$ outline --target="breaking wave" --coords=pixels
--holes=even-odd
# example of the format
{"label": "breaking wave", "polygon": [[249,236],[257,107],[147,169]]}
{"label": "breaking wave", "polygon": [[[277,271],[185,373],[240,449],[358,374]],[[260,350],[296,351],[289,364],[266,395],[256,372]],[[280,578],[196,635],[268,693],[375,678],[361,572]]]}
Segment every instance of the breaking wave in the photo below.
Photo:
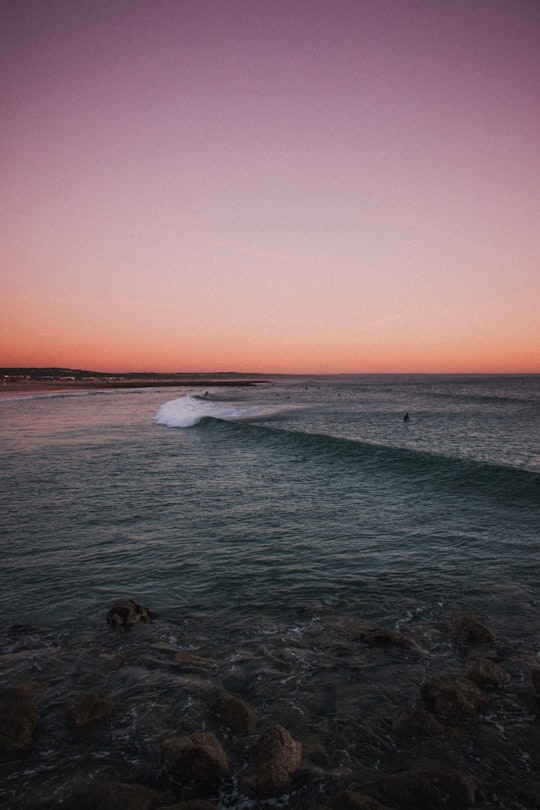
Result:
{"label": "breaking wave", "polygon": [[172,428],[185,428],[194,426],[206,418],[237,422],[246,421],[253,422],[278,417],[291,407],[262,405],[239,405],[213,399],[206,396],[188,395],[167,402],[160,406],[153,419],[157,424]]}

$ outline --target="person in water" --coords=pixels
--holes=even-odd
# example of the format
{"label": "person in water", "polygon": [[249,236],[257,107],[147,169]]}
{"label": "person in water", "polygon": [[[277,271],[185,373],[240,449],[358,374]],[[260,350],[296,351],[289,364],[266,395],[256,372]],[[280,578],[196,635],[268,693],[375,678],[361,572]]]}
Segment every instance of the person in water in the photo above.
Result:
{"label": "person in water", "polygon": [[404,416],[404,422],[409,422],[410,419],[409,414],[407,411]]}

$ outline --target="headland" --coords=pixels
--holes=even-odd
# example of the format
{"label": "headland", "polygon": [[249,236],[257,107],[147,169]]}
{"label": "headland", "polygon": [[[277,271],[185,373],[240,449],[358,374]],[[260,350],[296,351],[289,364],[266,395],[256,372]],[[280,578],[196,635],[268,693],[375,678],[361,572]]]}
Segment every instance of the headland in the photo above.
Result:
{"label": "headland", "polygon": [[43,393],[70,390],[166,387],[227,387],[250,386],[268,381],[261,374],[245,374],[234,372],[188,373],[121,372],[111,373],[61,368],[0,368],[0,392],[13,393]]}

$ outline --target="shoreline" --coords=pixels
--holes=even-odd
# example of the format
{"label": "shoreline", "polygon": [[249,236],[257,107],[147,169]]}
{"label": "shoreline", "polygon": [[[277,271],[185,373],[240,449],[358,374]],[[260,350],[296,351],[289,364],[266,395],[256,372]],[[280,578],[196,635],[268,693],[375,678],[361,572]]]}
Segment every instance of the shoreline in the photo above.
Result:
{"label": "shoreline", "polygon": [[0,385],[0,393],[15,394],[56,393],[73,391],[127,389],[144,388],[182,387],[199,387],[203,388],[216,387],[250,387],[262,383],[268,383],[266,379],[256,380],[251,378],[241,379],[215,379],[210,377],[202,379],[195,378],[183,379],[143,379],[139,378],[127,379],[95,380],[61,380],[37,380],[6,382]]}

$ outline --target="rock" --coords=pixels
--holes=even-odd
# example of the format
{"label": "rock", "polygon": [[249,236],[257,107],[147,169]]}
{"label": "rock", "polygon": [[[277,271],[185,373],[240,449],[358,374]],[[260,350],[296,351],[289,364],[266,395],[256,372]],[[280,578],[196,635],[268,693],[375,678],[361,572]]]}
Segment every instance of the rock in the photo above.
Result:
{"label": "rock", "polygon": [[385,810],[385,808],[378,802],[366,795],[352,790],[345,790],[332,799],[328,805],[331,810]]}
{"label": "rock", "polygon": [[540,694],[540,669],[534,669],[532,672],[532,679],[533,685],[537,693]]}
{"label": "rock", "polygon": [[40,715],[34,699],[30,692],[22,686],[17,687],[8,687],[0,689],[0,752],[7,754],[18,754],[29,748],[34,741],[41,721]]}
{"label": "rock", "polygon": [[164,806],[161,810],[217,810],[217,805],[202,799],[194,799]]}
{"label": "rock", "polygon": [[391,645],[401,647],[419,652],[425,652],[415,640],[404,634],[393,630],[381,628],[368,628],[358,630],[355,636],[355,640],[359,640],[370,646],[389,646]]}
{"label": "rock", "polygon": [[489,763],[491,767],[496,767],[498,777],[505,773],[515,780],[516,764],[518,757],[521,762],[527,762],[527,772],[540,774],[540,724],[532,722],[516,722],[515,716],[510,719],[499,718],[497,725],[492,722],[479,723],[474,733],[474,747],[480,762]]}
{"label": "rock", "polygon": [[127,810],[148,810],[163,803],[164,795],[158,791],[135,784],[127,784],[110,781],[101,782],[82,785],[64,800],[62,808],[66,810]]}
{"label": "rock", "polygon": [[255,763],[253,768],[246,778],[245,783],[248,792],[258,798],[265,798],[278,795],[284,792],[288,786],[294,772],[299,768],[302,758],[302,747],[300,743],[294,740],[290,733],[280,725],[275,725],[266,730],[255,745],[252,751]]}
{"label": "rock", "polygon": [[256,728],[259,722],[259,716],[252,708],[239,698],[231,694],[224,692],[218,696],[209,709],[209,716],[212,721],[218,725],[230,728],[233,732],[238,734],[251,732]]}
{"label": "rock", "polygon": [[195,655],[189,652],[178,650],[173,657],[174,662],[186,668],[194,668],[198,670],[202,669],[204,671],[208,670],[213,665],[213,661]]}
{"label": "rock", "polygon": [[479,793],[475,780],[467,774],[457,771],[423,770],[411,770],[380,778],[362,786],[362,790],[383,805],[400,810],[440,810],[445,807],[451,810],[458,810],[469,807],[475,803]]}
{"label": "rock", "polygon": [[450,721],[462,721],[468,716],[475,714],[486,708],[490,701],[489,697],[473,682],[463,677],[446,677],[442,676],[433,678],[422,686],[422,696],[428,708]]}
{"label": "rock", "polygon": [[114,655],[106,654],[100,655],[101,665],[101,671],[106,673],[118,670],[125,666],[129,659],[126,655],[119,653]]}
{"label": "rock", "polygon": [[221,780],[230,775],[230,768],[227,756],[216,736],[210,732],[200,732],[192,735],[183,737],[177,736],[166,739],[162,744],[162,749],[167,769],[180,788],[195,797],[205,796],[216,788]]}
{"label": "rock", "polygon": [[463,612],[452,616],[450,620],[450,630],[453,636],[463,643],[480,644],[492,644],[495,640],[495,636],[480,620],[470,613]]}
{"label": "rock", "polygon": [[107,622],[113,626],[126,626],[136,624],[153,618],[153,614],[146,608],[140,606],[132,600],[121,600],[116,602],[107,613]]}
{"label": "rock", "polygon": [[540,782],[527,782],[518,786],[516,792],[516,797],[527,810],[539,810],[540,806]]}
{"label": "rock", "polygon": [[398,736],[408,737],[423,736],[431,736],[443,733],[444,728],[431,712],[425,710],[419,707],[403,707],[393,721],[392,728],[393,733]]}
{"label": "rock", "polygon": [[106,693],[98,691],[89,691],[78,695],[73,705],[68,711],[67,716],[68,724],[74,729],[80,729],[94,724],[102,720],[111,715],[114,709],[114,700]]}
{"label": "rock", "polygon": [[151,649],[166,655],[176,663],[187,669],[193,669],[197,671],[201,670],[205,671],[215,664],[213,660],[200,657],[190,652],[186,651],[165,643],[156,643],[149,645]]}
{"label": "rock", "polygon": [[467,661],[463,672],[463,676],[479,685],[481,684],[490,685],[501,685],[509,682],[510,679],[508,673],[489,658],[472,658]]}
{"label": "rock", "polygon": [[357,645],[349,642],[344,642],[338,641],[331,644],[328,650],[329,654],[333,657],[339,656],[340,657],[352,657],[358,655],[358,649]]}

